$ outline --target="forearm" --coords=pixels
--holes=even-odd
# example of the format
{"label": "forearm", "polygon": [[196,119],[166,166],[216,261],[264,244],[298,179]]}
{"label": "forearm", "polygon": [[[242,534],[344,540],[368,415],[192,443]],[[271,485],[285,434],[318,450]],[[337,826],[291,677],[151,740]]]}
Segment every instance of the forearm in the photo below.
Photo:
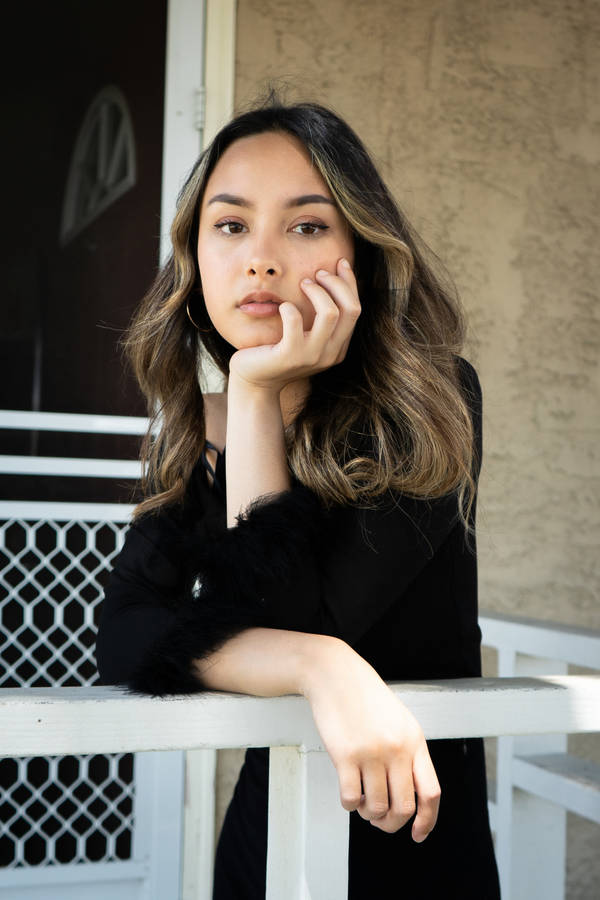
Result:
{"label": "forearm", "polygon": [[354,651],[338,638],[324,635],[267,628],[249,628],[227,641],[223,646],[208,657],[194,662],[196,673],[204,687],[209,690],[221,690],[267,697],[289,694],[308,694],[317,680],[339,662],[340,672],[347,652],[356,655]]}
{"label": "forearm", "polygon": [[227,517],[228,528],[235,526],[237,516],[246,509],[253,500],[266,494],[286,492],[291,486],[287,463],[283,422],[280,405],[279,392],[252,388],[239,379],[232,376],[229,381],[226,445]]}

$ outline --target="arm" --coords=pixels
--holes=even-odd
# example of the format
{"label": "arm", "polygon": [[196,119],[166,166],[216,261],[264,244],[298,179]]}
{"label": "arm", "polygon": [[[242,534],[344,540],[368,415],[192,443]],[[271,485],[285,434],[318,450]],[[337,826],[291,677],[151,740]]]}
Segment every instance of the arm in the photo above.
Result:
{"label": "arm", "polygon": [[415,812],[415,791],[418,796],[418,807],[412,830],[413,840],[423,841],[435,825],[439,805],[440,789],[421,728],[412,714],[390,691],[374,669],[344,642],[328,636],[252,627],[229,640],[208,658],[194,664],[199,677],[206,688],[269,697],[292,693],[302,694],[309,700],[315,724],[338,773],[341,804],[348,811],[354,810],[382,830],[393,833],[408,821]]}
{"label": "arm", "polygon": [[279,391],[275,389],[254,388],[242,379],[230,374],[227,396],[228,407],[226,444],[227,514],[227,527],[235,527],[237,516],[245,511],[251,501],[263,495],[288,491],[291,485],[288,469],[280,404]]}
{"label": "arm", "polygon": [[[152,665],[166,665],[156,647],[170,633],[167,651],[168,665],[175,665],[176,681],[169,690],[163,674],[162,693],[210,690],[227,690],[267,697],[299,692],[309,700],[315,723],[338,772],[342,807],[356,811],[383,831],[396,831],[415,813],[415,790],[420,802],[412,830],[413,839],[423,841],[436,822],[439,799],[439,786],[420,727],[408,709],[397,700],[374,669],[343,641],[326,635],[289,631],[271,628],[246,627],[201,659],[193,660],[189,676],[185,675],[187,652],[207,636],[193,627],[191,639],[186,643],[190,621],[178,633],[185,646],[183,660],[172,636],[182,623],[181,614],[170,607],[170,599],[177,587],[177,569],[135,525],[130,531],[107,590],[96,651],[102,683],[130,684],[147,692],[153,678]],[[397,785],[390,800],[386,787],[385,768]],[[169,544],[169,533],[165,521],[151,523],[162,530],[165,543]],[[142,665],[146,675],[132,674]]]}
{"label": "arm", "polygon": [[314,671],[318,661],[329,652],[335,652],[333,648],[344,646],[341,642],[328,636],[266,628],[249,628],[231,638],[219,649],[204,659],[195,661],[193,665],[198,677],[207,690],[223,690],[265,697],[281,696],[288,694],[306,694],[307,676]]}

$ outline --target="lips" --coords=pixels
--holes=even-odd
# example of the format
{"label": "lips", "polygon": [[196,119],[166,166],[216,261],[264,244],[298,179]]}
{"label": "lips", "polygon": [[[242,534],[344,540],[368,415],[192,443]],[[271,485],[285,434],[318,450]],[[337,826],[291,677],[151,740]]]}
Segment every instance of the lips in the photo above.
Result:
{"label": "lips", "polygon": [[246,304],[263,303],[275,303],[278,305],[284,302],[279,296],[271,292],[265,291],[255,291],[250,293],[243,299],[239,305],[242,306]]}

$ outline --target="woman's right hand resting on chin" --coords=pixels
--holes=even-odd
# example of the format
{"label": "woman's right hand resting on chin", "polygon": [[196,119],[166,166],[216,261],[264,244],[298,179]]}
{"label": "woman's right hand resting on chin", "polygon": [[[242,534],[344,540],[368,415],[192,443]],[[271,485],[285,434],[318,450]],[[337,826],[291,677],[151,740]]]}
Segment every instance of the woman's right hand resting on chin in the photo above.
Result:
{"label": "woman's right hand resting on chin", "polygon": [[230,360],[230,379],[239,379],[248,387],[279,392],[286,384],[315,374],[341,362],[345,357],[357,321],[362,310],[357,291],[356,278],[347,260],[338,259],[335,272],[317,271],[314,280],[304,279],[299,286],[315,308],[314,320],[310,331],[304,331],[303,318],[297,307],[289,301],[281,303],[279,312],[283,325],[282,339],[277,343],[249,347],[235,351]]}
{"label": "woman's right hand resting on chin", "polygon": [[418,842],[424,840],[436,823],[440,799],[440,787],[421,728],[412,713],[399,701],[373,668],[345,642],[335,637],[268,628],[250,628],[233,637],[207,659],[196,661],[197,672],[205,689],[232,691],[260,696],[279,696],[292,693],[304,694],[310,704],[314,720],[325,747],[337,771],[342,805],[348,811],[356,810],[361,817],[386,832],[397,832],[417,812],[412,828],[412,838]]}

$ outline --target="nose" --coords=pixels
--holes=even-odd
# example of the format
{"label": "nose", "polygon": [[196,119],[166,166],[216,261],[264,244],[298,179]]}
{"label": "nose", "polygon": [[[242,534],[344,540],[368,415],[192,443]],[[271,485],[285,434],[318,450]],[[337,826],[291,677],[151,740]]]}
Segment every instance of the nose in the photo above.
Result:
{"label": "nose", "polygon": [[282,274],[283,270],[282,261],[277,243],[271,235],[268,236],[263,233],[259,234],[257,231],[251,244],[247,247],[248,253],[246,268],[246,274],[251,277],[256,277],[260,278],[278,276]]}
{"label": "nose", "polygon": [[247,275],[260,277],[280,275],[282,270],[281,265],[272,259],[264,257],[255,256],[247,263],[246,270]]}

